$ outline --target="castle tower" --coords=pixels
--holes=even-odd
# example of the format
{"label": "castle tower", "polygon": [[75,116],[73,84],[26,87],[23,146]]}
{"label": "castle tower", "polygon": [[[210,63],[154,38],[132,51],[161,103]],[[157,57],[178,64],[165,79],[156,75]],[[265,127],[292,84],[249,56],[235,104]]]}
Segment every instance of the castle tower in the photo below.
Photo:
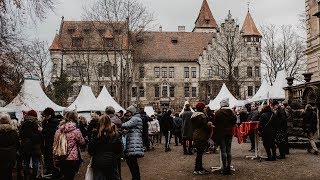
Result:
{"label": "castle tower", "polygon": [[250,85],[246,86],[247,97],[249,97],[255,94],[258,90],[260,86],[261,80],[261,72],[260,68],[261,60],[261,40],[262,36],[258,30],[251,15],[249,9],[246,16],[246,17],[241,30],[240,32],[242,37],[243,37],[245,43],[245,47],[243,51],[243,56],[245,59],[247,68],[246,71],[247,77],[254,83]]}
{"label": "castle tower", "polygon": [[207,0],[203,0],[203,1],[199,14],[195,23],[195,26],[192,32],[216,32],[217,26],[217,24],[213,16],[209,6],[207,2]]}

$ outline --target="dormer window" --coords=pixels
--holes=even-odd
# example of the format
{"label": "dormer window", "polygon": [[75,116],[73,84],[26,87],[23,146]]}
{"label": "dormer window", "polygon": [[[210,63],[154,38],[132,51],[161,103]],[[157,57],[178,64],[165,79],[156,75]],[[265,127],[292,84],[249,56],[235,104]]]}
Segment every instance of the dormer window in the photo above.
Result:
{"label": "dormer window", "polygon": [[104,41],[104,46],[107,47],[113,47],[114,45],[113,38],[105,38]]}
{"label": "dormer window", "polygon": [[75,31],[75,27],[69,27],[67,30],[69,34],[73,34]]}
{"label": "dormer window", "polygon": [[171,41],[173,44],[177,44],[178,41],[177,37],[173,37],[172,39],[171,37]]}
{"label": "dormer window", "polygon": [[205,23],[208,24],[209,24],[209,20],[205,20]]}
{"label": "dormer window", "polygon": [[106,30],[103,28],[101,28],[97,30],[100,35],[103,35],[104,34]]}
{"label": "dormer window", "polygon": [[72,47],[74,47],[78,48],[82,47],[82,38],[72,38]]}
{"label": "dormer window", "polygon": [[83,31],[85,34],[90,34],[91,30],[90,28],[84,28]]}

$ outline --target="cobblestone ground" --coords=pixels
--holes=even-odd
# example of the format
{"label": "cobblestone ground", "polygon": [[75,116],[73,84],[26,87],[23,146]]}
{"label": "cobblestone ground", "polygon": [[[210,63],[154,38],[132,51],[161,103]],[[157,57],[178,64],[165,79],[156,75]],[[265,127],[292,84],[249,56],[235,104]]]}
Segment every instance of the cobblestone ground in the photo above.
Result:
{"label": "cobblestone ground", "polygon": [[[232,163],[236,170],[234,174],[229,176],[223,176],[218,173],[213,173],[205,175],[193,175],[193,170],[196,155],[183,155],[182,150],[182,146],[172,146],[171,144],[172,151],[168,152],[164,152],[164,144],[158,144],[153,151],[146,152],[144,157],[139,160],[141,176],[143,180],[155,180],[164,179],[173,180],[177,179],[181,180],[190,179],[190,180],[197,179],[264,179],[268,180],[273,179],[314,179],[320,179],[320,156],[309,154],[305,150],[291,149],[290,152],[286,159],[269,162],[265,161],[259,162],[259,160],[253,160],[244,158],[247,155],[252,155],[254,154],[248,151],[251,143],[246,143],[238,144],[235,138],[232,145],[232,154],[233,156]],[[210,169],[210,167],[219,165],[219,153],[215,154],[205,154],[203,158],[203,163],[205,168]],[[89,160],[87,153],[83,153],[86,163],[81,168],[79,173],[76,178],[80,180],[84,179],[87,164]],[[122,176],[123,180],[131,180],[131,175],[126,163],[123,160],[122,165]]]}

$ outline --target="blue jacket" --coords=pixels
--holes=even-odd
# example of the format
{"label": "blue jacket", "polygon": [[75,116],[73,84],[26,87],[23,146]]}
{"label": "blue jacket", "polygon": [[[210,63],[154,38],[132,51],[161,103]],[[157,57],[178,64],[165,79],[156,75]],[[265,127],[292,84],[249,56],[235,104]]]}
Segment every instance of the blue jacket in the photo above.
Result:
{"label": "blue jacket", "polygon": [[130,119],[126,122],[122,124],[122,128],[126,129],[127,130],[126,147],[125,152],[124,150],[126,156],[135,156],[142,157],[144,156],[143,143],[142,139],[143,123],[139,113],[134,115],[135,116],[130,117]]}

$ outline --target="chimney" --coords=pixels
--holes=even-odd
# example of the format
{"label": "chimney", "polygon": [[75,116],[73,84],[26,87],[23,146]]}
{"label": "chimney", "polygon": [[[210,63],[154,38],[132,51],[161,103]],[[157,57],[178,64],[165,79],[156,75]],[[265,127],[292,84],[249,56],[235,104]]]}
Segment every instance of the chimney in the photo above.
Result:
{"label": "chimney", "polygon": [[162,26],[160,24],[159,28],[159,32],[162,32]]}
{"label": "chimney", "polygon": [[178,32],[185,32],[185,26],[178,26]]}

